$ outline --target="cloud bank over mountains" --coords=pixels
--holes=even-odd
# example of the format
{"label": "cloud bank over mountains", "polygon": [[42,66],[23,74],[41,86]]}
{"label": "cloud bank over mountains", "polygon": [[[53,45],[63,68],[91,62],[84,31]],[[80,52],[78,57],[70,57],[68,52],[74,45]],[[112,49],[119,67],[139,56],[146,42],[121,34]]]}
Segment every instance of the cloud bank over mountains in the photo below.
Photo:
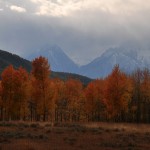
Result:
{"label": "cloud bank over mountains", "polygon": [[0,26],[0,49],[8,50],[14,53],[16,53],[22,56],[26,56],[28,53],[32,53],[40,49],[43,45],[50,44],[56,44],[60,46],[76,63],[81,64],[85,64],[89,62],[95,58],[107,49],[112,47],[116,47],[122,45],[139,45],[144,50],[150,50],[150,45],[149,41],[150,37],[150,1],[143,2],[142,0],[128,0],[124,1],[120,0],[26,0],[22,1],[14,0],[0,0],[0,20],[2,20]]}

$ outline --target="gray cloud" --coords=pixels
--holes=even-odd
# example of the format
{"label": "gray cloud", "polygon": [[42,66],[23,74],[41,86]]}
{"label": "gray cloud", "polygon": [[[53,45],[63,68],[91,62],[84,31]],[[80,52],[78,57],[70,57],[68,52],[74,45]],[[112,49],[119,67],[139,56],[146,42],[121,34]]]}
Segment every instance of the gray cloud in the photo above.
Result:
{"label": "gray cloud", "polygon": [[[128,45],[132,44],[139,45],[145,49],[150,49],[149,37],[150,39],[150,19],[149,21],[150,13],[150,2],[145,3],[141,0],[129,0],[125,1],[119,0],[103,0],[99,1],[95,0],[28,0],[21,1],[15,0],[6,0],[4,1],[0,0],[0,20],[2,20],[0,24],[0,49],[8,50],[14,53],[16,53],[22,56],[26,56],[31,53],[40,49],[44,45],[48,43],[51,44],[57,44],[72,58],[78,63],[83,64],[88,62],[102,53],[106,48],[122,45]],[[25,9],[24,13],[15,12],[9,8],[13,5],[17,7]]]}

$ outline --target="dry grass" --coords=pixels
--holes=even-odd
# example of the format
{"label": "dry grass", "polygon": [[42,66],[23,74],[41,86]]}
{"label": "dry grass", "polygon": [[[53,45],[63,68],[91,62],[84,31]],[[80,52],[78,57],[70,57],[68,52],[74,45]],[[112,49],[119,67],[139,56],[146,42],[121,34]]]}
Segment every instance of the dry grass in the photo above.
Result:
{"label": "dry grass", "polygon": [[111,123],[79,123],[81,124],[73,123],[58,123],[53,126],[49,123],[36,123],[38,122],[33,123],[15,122],[8,123],[0,122],[0,150],[44,150],[42,149],[49,150],[76,150],[80,149],[85,150],[83,149],[90,150],[129,150],[141,150],[150,149],[150,125],[141,124],[139,125],[135,124]]}

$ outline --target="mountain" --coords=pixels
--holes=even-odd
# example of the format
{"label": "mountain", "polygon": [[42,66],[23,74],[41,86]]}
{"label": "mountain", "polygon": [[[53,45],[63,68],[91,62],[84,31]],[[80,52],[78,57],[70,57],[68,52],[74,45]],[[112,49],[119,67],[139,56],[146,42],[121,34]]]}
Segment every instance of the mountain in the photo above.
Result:
{"label": "mountain", "polygon": [[[29,72],[31,71],[32,65],[31,67],[31,62],[15,54],[10,53],[6,51],[0,50],[0,75],[4,69],[8,66],[12,64],[14,67],[15,68],[19,68],[21,66],[27,70]],[[89,78],[84,76],[70,73],[61,72],[57,72],[51,71],[51,78],[59,78],[63,80],[65,80],[69,78],[77,79],[81,81],[84,85],[86,85],[93,80]]]}
{"label": "mountain", "polygon": [[[112,71],[113,67],[117,64],[119,64],[120,68],[127,73],[130,73],[136,69],[139,68],[143,69],[144,68],[150,68],[150,57],[149,52],[145,53],[140,49],[134,47],[130,48],[125,47],[111,48],[107,50],[99,57],[94,60],[90,63],[86,65],[79,67],[65,54],[61,48],[55,45],[56,46],[49,46],[44,48],[38,52],[29,57],[32,59],[41,55],[47,57],[50,63],[52,72],[51,73],[51,77],[54,78],[59,78],[65,80],[69,78],[78,79],[82,82],[82,83],[87,84],[91,81],[91,78],[95,78],[106,77]],[[31,69],[31,62],[14,54],[1,50],[0,51],[0,74],[8,65],[12,64],[15,68],[17,68],[21,66],[25,68],[26,70],[30,71]],[[71,73],[73,72],[77,74],[75,74]],[[69,73],[64,73],[67,72]]]}
{"label": "mountain", "polygon": [[39,51],[35,53],[34,53],[28,57],[26,57],[30,60],[34,59],[35,58],[40,56],[44,56],[44,57],[48,58],[48,60],[50,64],[52,70],[54,71],[63,72],[76,73],[78,69],[78,66],[67,56],[59,46],[55,45],[47,45],[45,46]]}
{"label": "mountain", "polygon": [[101,56],[97,58],[87,65],[81,66],[78,73],[92,78],[106,77],[112,71],[113,67],[117,64],[119,64],[120,68],[127,73],[131,73],[133,71],[138,68],[150,68],[150,62],[148,62],[149,59],[150,57],[146,57],[148,58],[147,60],[141,53],[140,55],[141,50],[133,48],[121,47],[117,48],[112,48],[105,51]]}
{"label": "mountain", "polygon": [[46,57],[49,61],[52,70],[58,72],[63,72],[74,73],[89,77],[94,79],[96,78],[105,77],[109,74],[110,74],[113,68],[118,63],[121,69],[121,70],[127,72],[125,73],[130,73],[136,69],[139,68],[150,68],[150,59],[149,52],[144,54],[141,48],[129,45],[130,46],[123,46],[115,48],[111,48],[107,50],[99,57],[95,59],[90,63],[86,65],[78,67],[63,51],[59,46],[55,45],[51,46],[47,45],[39,51],[27,57],[31,60],[41,55]]}

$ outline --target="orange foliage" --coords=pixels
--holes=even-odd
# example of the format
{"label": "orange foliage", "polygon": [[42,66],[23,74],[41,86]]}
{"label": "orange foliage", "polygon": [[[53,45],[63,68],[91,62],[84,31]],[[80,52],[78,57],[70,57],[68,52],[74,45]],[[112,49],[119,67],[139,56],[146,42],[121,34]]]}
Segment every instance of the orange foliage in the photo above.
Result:
{"label": "orange foliage", "polygon": [[13,79],[14,85],[14,103],[13,107],[15,110],[13,111],[16,111],[17,108],[18,112],[19,117],[21,117],[20,119],[24,118],[26,116],[27,110],[26,111],[27,106],[28,92],[28,74],[26,70],[21,67],[19,69],[15,71]]}
{"label": "orange foliage", "polygon": [[37,112],[39,115],[43,115],[43,119],[45,122],[46,117],[46,113],[47,113],[49,109],[50,101],[49,95],[50,91],[49,92],[50,84],[49,78],[50,72],[50,67],[47,59],[41,56],[32,61],[32,78],[31,76],[32,82],[31,81],[32,85],[32,98],[33,100],[36,104],[37,108]]}
{"label": "orange foliage", "polygon": [[66,88],[66,98],[68,102],[69,107],[72,109],[78,109],[81,101],[83,98],[82,92],[83,88],[83,87],[82,83],[78,80],[73,79],[69,79],[65,82]]}
{"label": "orange foliage", "polygon": [[2,83],[3,99],[4,103],[8,118],[11,119],[12,109],[13,101],[14,91],[13,87],[14,89],[14,84],[13,79],[15,71],[12,65],[11,65],[7,67],[3,72],[1,76],[2,76]]}
{"label": "orange foliage", "polygon": [[39,56],[41,57],[35,58],[32,62],[32,73],[33,75],[36,79],[37,80],[44,82],[45,79],[49,78],[50,72],[50,67],[48,63],[48,59],[45,58],[45,57]]}
{"label": "orange foliage", "polygon": [[[52,81],[51,79],[50,86],[51,86],[50,90],[52,94],[53,104],[54,105],[56,104],[58,106],[62,104],[60,103],[64,100],[66,100],[65,93],[66,89],[64,81],[63,81],[59,79],[53,79]],[[56,106],[52,106],[54,107]]]}
{"label": "orange foliage", "polygon": [[129,79],[126,75],[125,73],[121,72],[118,65],[116,66],[115,66],[111,74],[107,77],[105,83],[106,81],[105,94],[105,101],[107,108],[108,113],[110,117],[113,117],[119,115],[123,112],[126,112],[128,108],[128,104],[131,98],[131,92],[132,88],[131,87],[131,83]]}
{"label": "orange foliage", "polygon": [[2,102],[2,89],[1,80],[0,82],[0,106],[1,108],[3,103]]}
{"label": "orange foliage", "polygon": [[94,81],[90,83],[89,83],[85,90],[86,102],[86,109],[88,112],[101,111],[100,108],[101,110],[103,106],[104,108],[104,82],[105,81],[101,80],[98,79]]}
{"label": "orange foliage", "polygon": [[150,73],[148,69],[145,69],[143,72],[143,80],[141,86],[141,90],[143,94],[143,101],[147,103],[150,102]]}
{"label": "orange foliage", "polygon": [[14,116],[19,118],[22,117],[25,112],[23,114],[23,111],[26,106],[25,107],[25,102],[27,98],[26,96],[27,94],[26,90],[28,78],[28,74],[26,70],[21,67],[17,70],[14,69],[12,65],[10,65],[3,71],[2,76],[2,87],[3,101],[6,111],[8,115],[9,119],[11,119],[11,116]]}

